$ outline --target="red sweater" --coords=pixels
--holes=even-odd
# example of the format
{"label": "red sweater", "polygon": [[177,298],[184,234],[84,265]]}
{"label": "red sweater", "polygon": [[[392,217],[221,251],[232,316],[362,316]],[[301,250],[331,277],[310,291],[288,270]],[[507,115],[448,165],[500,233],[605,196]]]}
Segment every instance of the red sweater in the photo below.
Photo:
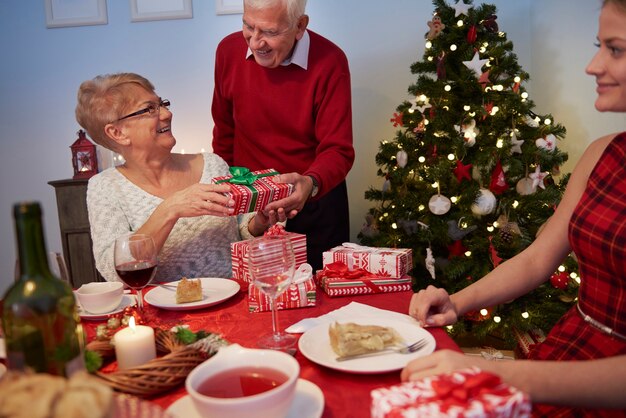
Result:
{"label": "red sweater", "polygon": [[305,175],[313,175],[319,182],[319,197],[344,180],[354,161],[352,126],[350,74],[346,56],[335,44],[309,30],[310,44],[307,70],[293,64],[268,69],[257,64],[252,56],[245,60],[247,45],[241,32],[234,33],[224,38],[217,47],[215,66],[215,87],[212,106],[214,124],[212,149],[230,165],[247,167],[252,170],[273,168],[282,173],[295,172]]}

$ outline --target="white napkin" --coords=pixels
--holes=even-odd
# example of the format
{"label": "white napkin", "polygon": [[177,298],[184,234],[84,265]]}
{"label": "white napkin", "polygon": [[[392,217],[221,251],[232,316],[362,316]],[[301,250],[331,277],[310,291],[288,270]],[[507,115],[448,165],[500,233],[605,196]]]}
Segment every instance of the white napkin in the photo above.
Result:
{"label": "white napkin", "polygon": [[347,305],[323,315],[313,318],[306,318],[288,327],[285,331],[289,333],[302,333],[318,325],[325,323],[331,323],[335,321],[348,321],[357,319],[361,320],[369,318],[376,319],[384,319],[396,321],[400,321],[417,324],[416,320],[408,315],[378,308],[368,305],[356,302],[352,302]]}

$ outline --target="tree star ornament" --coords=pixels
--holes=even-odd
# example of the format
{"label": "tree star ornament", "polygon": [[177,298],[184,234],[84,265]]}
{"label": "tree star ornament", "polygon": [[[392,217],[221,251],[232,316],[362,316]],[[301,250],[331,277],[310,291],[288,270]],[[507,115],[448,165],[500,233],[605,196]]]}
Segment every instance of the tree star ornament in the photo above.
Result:
{"label": "tree star ornament", "polygon": [[433,214],[438,215],[443,215],[449,211],[451,207],[451,203],[450,199],[440,194],[432,196],[429,201],[429,209]]}
{"label": "tree star ornament", "polygon": [[480,76],[478,81],[481,85],[483,90],[485,90],[486,86],[490,83],[489,77],[490,73],[489,69],[488,71],[482,72],[482,74]]}
{"label": "tree star ornament", "polygon": [[533,187],[540,187],[545,190],[544,178],[545,179],[548,174],[548,173],[542,173],[539,165],[536,166],[535,172],[530,174],[529,177],[532,179],[533,183]]}
{"label": "tree star ornament", "polygon": [[480,59],[478,51],[476,51],[471,61],[463,61],[463,64],[469,69],[473,71],[477,79],[481,78],[482,72],[482,68],[490,59]]}
{"label": "tree star ornament", "polygon": [[[429,102],[429,98],[423,95],[418,95],[415,99],[411,99],[410,102],[412,105],[411,110],[418,110],[421,114],[422,112],[423,115],[425,110],[432,107],[432,106]],[[421,102],[421,105],[417,104]]]}
{"label": "tree star ornament", "polygon": [[458,0],[454,7],[455,9],[455,17],[457,17],[462,14],[463,15],[468,16],[469,8],[470,10],[471,6],[472,5],[463,3],[463,0]]}
{"label": "tree star ornament", "polygon": [[461,183],[463,179],[466,179],[471,182],[472,178],[470,171],[472,168],[472,164],[464,165],[459,159],[458,161],[457,159],[456,166],[453,171],[459,183]]}
{"label": "tree star ornament", "polygon": [[522,154],[522,150],[521,148],[522,144],[526,141],[522,140],[518,140],[515,132],[511,132],[511,148],[510,150],[511,154],[516,153]]}

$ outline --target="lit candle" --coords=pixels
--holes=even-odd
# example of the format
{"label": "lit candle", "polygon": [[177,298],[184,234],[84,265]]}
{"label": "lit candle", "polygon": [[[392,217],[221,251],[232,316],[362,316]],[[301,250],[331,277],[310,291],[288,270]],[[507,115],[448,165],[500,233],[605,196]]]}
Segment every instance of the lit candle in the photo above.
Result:
{"label": "lit candle", "polygon": [[118,369],[126,369],[141,365],[156,357],[156,347],[155,343],[154,330],[147,326],[135,325],[134,316],[129,319],[129,326],[117,332],[114,336],[113,343],[115,347],[115,351],[118,364]]}

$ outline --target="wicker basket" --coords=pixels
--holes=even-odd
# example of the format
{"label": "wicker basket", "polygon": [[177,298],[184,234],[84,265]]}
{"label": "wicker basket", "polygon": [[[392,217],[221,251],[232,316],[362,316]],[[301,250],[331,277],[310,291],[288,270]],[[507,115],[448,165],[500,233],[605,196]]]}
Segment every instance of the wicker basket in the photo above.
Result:
{"label": "wicker basket", "polygon": [[[142,397],[149,397],[169,390],[182,384],[193,368],[216,353],[219,348],[229,343],[217,334],[212,334],[190,345],[185,345],[179,342],[171,331],[156,330],[156,342],[158,351],[167,353],[166,355],[154,359],[140,366],[123,370],[117,370],[111,373],[97,372],[96,375],[105,381],[109,386],[118,391]],[[87,349],[100,353],[104,358],[109,357],[115,352],[110,341],[93,341],[87,345]]]}

